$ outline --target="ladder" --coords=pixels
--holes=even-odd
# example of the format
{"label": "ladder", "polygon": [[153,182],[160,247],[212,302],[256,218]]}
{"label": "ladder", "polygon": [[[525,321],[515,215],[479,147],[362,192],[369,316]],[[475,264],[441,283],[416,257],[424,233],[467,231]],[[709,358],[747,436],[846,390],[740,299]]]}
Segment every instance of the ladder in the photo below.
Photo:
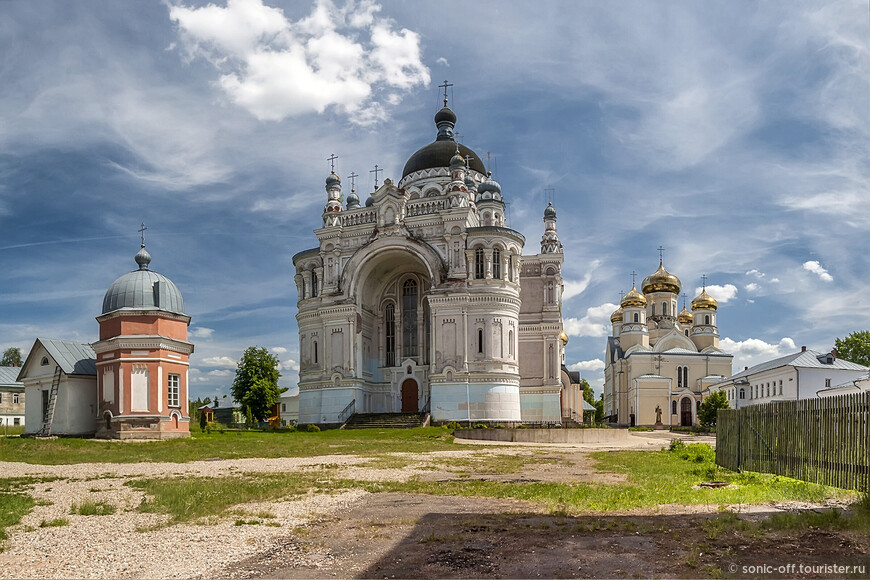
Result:
{"label": "ladder", "polygon": [[42,426],[37,433],[38,436],[50,436],[57,399],[61,375],[61,369],[58,365],[55,370],[49,395],[48,408],[43,420]]}

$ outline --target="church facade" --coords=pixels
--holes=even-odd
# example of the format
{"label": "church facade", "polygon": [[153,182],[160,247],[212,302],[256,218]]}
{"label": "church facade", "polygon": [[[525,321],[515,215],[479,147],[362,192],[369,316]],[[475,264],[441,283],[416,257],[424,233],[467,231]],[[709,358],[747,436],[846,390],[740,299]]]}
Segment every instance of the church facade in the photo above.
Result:
{"label": "church facade", "polygon": [[388,179],[362,204],[353,188],[342,205],[340,178],[333,172],[326,178],[326,200],[316,246],[293,256],[298,302],[300,365],[299,423],[337,424],[353,413],[396,412],[431,412],[432,420],[504,423],[527,422],[560,423],[561,362],[564,347],[561,308],[563,250],[556,231],[556,212],[552,206],[546,207],[540,253],[523,257],[524,236],[506,224],[504,198],[499,184],[488,175],[478,155],[454,139],[455,116],[445,102],[435,117],[438,138],[409,157],[398,184]]}
{"label": "church facade", "polygon": [[733,356],[720,350],[717,317],[718,302],[704,290],[691,302],[691,313],[685,306],[677,313],[681,284],[678,278],[666,270],[661,261],[657,271],[643,280],[640,293],[635,286],[622,298],[619,308],[611,315],[612,334],[607,341],[605,359],[604,409],[607,420],[622,425],[692,426],[697,424],[697,413],[705,392],[712,385],[731,375]]}

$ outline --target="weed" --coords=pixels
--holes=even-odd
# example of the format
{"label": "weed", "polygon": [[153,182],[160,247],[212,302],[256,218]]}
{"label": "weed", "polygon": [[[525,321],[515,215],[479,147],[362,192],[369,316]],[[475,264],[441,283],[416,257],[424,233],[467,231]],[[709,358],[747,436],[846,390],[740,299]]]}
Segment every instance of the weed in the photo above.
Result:
{"label": "weed", "polygon": [[74,515],[91,516],[98,516],[111,515],[115,513],[117,508],[113,505],[106,502],[100,502],[84,501],[79,504],[74,503],[71,505],[70,514]]}
{"label": "weed", "polygon": [[40,528],[55,527],[60,527],[65,526],[69,524],[69,520],[66,518],[57,518],[50,520],[42,520],[39,526]]}
{"label": "weed", "polygon": [[46,499],[36,499],[35,501],[35,505],[38,506],[50,506],[55,504],[51,501]]}

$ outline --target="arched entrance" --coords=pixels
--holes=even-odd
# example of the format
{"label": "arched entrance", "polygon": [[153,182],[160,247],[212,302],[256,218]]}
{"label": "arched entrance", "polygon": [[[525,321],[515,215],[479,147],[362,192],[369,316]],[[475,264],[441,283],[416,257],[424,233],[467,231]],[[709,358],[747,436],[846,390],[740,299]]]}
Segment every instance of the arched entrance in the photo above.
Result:
{"label": "arched entrance", "polygon": [[692,400],[688,397],[684,397],[681,401],[681,426],[688,427],[692,426]]}
{"label": "arched entrance", "polygon": [[419,411],[418,406],[418,390],[416,380],[408,378],[404,380],[401,387],[401,399],[402,403],[401,410],[404,413],[416,413]]}

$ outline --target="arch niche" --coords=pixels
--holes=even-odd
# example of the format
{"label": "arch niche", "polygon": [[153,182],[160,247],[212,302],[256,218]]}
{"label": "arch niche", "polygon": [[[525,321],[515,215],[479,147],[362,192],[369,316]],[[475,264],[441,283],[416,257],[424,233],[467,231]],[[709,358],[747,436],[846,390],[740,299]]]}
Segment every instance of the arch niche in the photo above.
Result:
{"label": "arch niche", "polygon": [[[395,365],[409,357],[419,364],[427,363],[430,345],[427,296],[432,287],[440,282],[445,272],[441,258],[429,245],[416,240],[391,237],[376,240],[358,249],[345,266],[342,277],[342,287],[348,297],[353,299],[362,323],[357,335],[355,353],[357,369],[368,369],[374,382],[387,382],[392,380],[388,371],[375,372]],[[413,322],[406,316],[411,310],[406,303],[412,293],[414,302]],[[411,353],[405,349],[408,336],[413,336],[416,343]],[[402,296],[405,286],[415,289],[413,293],[404,292],[410,296]],[[410,332],[404,327],[417,324]],[[395,384],[392,388],[399,388],[401,384]]]}

